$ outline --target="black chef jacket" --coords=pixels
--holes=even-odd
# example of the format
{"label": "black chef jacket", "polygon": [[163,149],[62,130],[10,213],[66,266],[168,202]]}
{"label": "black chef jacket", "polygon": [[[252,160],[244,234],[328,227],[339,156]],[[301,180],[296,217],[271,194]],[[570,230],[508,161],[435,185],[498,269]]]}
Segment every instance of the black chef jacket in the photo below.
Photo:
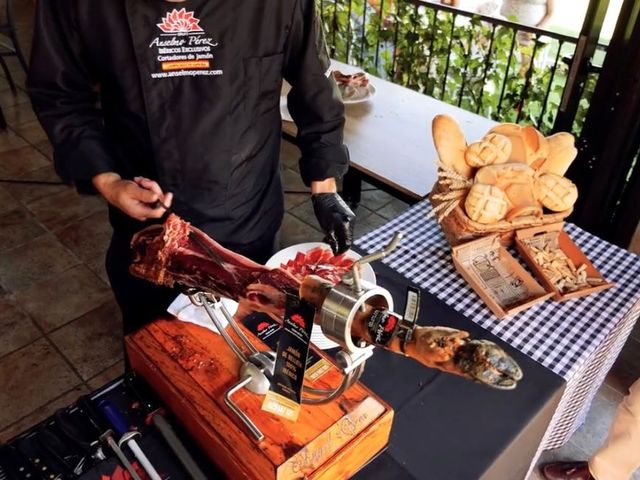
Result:
{"label": "black chef jacket", "polygon": [[[227,245],[249,243],[278,230],[284,210],[278,160],[281,129],[279,99],[283,76],[292,86],[287,102],[298,127],[301,150],[300,170],[305,183],[344,175],[348,165],[348,153],[341,140],[345,113],[334,81],[328,77],[329,60],[313,0],[188,0],[178,3],[155,0],[45,0],[38,2],[31,66],[27,83],[35,112],[54,145],[56,170],[62,178],[75,183],[81,189],[97,174],[114,170],[126,179],[139,175],[157,179],[164,191],[175,192],[173,210]],[[133,232],[144,226],[112,208],[113,227]]]}

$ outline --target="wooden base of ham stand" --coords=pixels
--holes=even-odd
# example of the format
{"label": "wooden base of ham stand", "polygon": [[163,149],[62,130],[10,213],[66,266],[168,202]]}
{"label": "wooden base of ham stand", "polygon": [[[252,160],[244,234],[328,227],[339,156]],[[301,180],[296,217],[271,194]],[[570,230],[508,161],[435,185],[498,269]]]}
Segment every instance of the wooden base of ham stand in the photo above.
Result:
{"label": "wooden base of ham stand", "polygon": [[[297,422],[292,422],[260,410],[264,397],[242,390],[233,397],[236,402],[265,435],[265,439],[259,443],[224,403],[224,392],[238,381],[240,363],[220,336],[201,327],[183,322],[160,319],[126,338],[126,346],[132,368],[150,384],[210,458],[231,478],[244,478],[260,480],[281,479],[342,479],[353,475],[388,443],[394,410],[359,382],[335,400],[323,405],[303,405]],[[342,377],[332,363],[330,370],[309,386],[325,389],[337,387]],[[258,349],[266,349],[262,342],[249,333],[249,337]]]}

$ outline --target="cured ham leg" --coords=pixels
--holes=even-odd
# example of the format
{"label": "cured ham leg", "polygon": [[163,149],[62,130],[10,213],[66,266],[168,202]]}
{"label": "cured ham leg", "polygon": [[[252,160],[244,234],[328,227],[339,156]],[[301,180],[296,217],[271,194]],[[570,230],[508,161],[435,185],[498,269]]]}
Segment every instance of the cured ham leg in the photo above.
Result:
{"label": "cured ham leg", "polygon": [[245,310],[264,312],[281,319],[284,311],[286,293],[298,294],[300,282],[289,273],[281,269],[270,269],[223,247],[199,230],[172,213],[163,225],[155,225],[140,232],[133,237],[131,245],[134,251],[134,259],[129,271],[134,275],[159,285],[182,288],[193,288],[238,301]]}
{"label": "cured ham leg", "polygon": [[[149,227],[135,235],[131,245],[135,255],[130,270],[132,274],[157,284],[172,287],[192,288],[236,300],[240,305],[238,311],[244,313],[253,311],[264,312],[281,321],[284,314],[286,294],[299,295],[319,309],[333,284],[314,276],[308,276],[301,282],[288,272],[280,268],[270,269],[226,249],[198,229],[172,214],[163,225]],[[405,343],[403,353],[400,339],[395,337],[382,347],[412,358],[426,366],[475,380],[497,388],[507,389],[514,388],[522,377],[522,373],[517,363],[495,344],[488,341],[470,339],[467,332],[444,327],[415,327],[410,340]],[[363,312],[359,312],[353,323],[352,335],[374,344],[366,324],[375,310],[369,306]]]}

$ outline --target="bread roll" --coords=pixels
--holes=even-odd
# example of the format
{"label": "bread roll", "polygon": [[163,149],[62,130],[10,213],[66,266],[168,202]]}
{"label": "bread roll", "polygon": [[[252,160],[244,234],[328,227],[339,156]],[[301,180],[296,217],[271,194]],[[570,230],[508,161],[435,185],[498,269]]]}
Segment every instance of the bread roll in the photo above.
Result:
{"label": "bread roll", "polygon": [[475,177],[475,182],[494,186],[503,191],[509,202],[509,210],[506,216],[507,220],[518,216],[529,215],[533,214],[542,215],[542,209],[539,201],[537,201],[534,189],[534,181],[535,171],[530,167],[522,163],[505,163],[507,164],[491,165],[479,169]]}
{"label": "bread roll", "polygon": [[465,210],[467,214],[471,219],[480,223],[487,224],[498,222],[504,218],[509,207],[508,201],[504,192],[498,188],[494,186],[476,183],[471,188],[465,200]]}
{"label": "bread roll", "polygon": [[542,204],[545,207],[552,211],[559,212],[567,210],[573,207],[577,199],[578,195],[577,187],[567,178],[551,173],[545,173],[537,178],[535,182],[535,193],[537,198]]}
{"label": "bread roll", "polygon": [[547,159],[549,154],[549,144],[547,139],[542,133],[535,129],[534,129],[538,138],[538,143],[539,149],[534,153],[535,158],[529,164],[532,168],[537,170]]}
{"label": "bread roll", "polygon": [[432,132],[434,144],[440,160],[445,165],[467,178],[472,178],[473,170],[466,162],[464,156],[467,146],[464,135],[457,122],[451,117],[447,115],[438,115],[433,119],[432,126]]}
{"label": "bread roll", "polygon": [[530,126],[522,127],[516,124],[510,123],[503,123],[493,128],[489,133],[497,133],[508,137],[511,141],[512,145],[511,154],[508,161],[511,162],[523,163],[529,165],[536,163],[543,156],[546,158],[547,143],[543,142],[544,138],[534,127]]}
{"label": "bread roll", "polygon": [[498,134],[489,133],[479,141],[472,144],[466,149],[465,158],[467,164],[474,167],[480,167],[490,165],[506,163],[511,153],[511,142],[508,137]]}
{"label": "bread roll", "polygon": [[538,169],[539,172],[546,173],[552,173],[560,176],[564,176],[573,161],[577,155],[578,151],[575,147],[575,139],[572,134],[565,132],[561,132],[548,137],[547,140],[549,152],[546,159]]}
{"label": "bread roll", "polygon": [[527,165],[520,163],[504,163],[506,164],[490,165],[480,168],[476,173],[474,182],[496,186],[504,191],[509,185],[514,184],[527,183],[533,179],[535,173],[533,169]]}

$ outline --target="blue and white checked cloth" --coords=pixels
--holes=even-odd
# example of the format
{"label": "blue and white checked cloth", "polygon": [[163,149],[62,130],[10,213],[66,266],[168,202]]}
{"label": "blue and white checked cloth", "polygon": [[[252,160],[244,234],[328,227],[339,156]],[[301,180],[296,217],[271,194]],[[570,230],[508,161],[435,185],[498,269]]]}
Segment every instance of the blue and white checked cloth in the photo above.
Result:
{"label": "blue and white checked cloth", "polygon": [[616,283],[613,288],[593,295],[560,303],[548,300],[514,316],[499,321],[454,268],[449,247],[438,224],[432,219],[426,219],[431,206],[426,202],[421,202],[391,221],[357,240],[355,245],[369,252],[379,249],[387,243],[395,232],[402,231],[405,236],[397,250],[383,261],[422,288],[427,290],[467,317],[556,373],[567,379],[581,362],[590,355],[640,297],[640,257],[604,241],[571,224],[566,224],[566,231],[607,279]]}
{"label": "blue and white checked cloth", "polygon": [[426,218],[431,206],[426,200],[415,205],[394,219],[357,240],[355,245],[370,253],[387,244],[394,233],[402,231],[405,235],[398,249],[383,261],[415,284],[428,291],[470,319],[565,379],[568,385],[547,437],[545,448],[552,448],[563,443],[581,423],[592,399],[631,331],[640,311],[640,257],[616,246],[612,245],[572,224],[565,224],[566,231],[608,281],[617,283],[613,288],[588,296],[560,303],[548,300],[513,316],[499,321],[454,268],[450,248],[435,220]]}

